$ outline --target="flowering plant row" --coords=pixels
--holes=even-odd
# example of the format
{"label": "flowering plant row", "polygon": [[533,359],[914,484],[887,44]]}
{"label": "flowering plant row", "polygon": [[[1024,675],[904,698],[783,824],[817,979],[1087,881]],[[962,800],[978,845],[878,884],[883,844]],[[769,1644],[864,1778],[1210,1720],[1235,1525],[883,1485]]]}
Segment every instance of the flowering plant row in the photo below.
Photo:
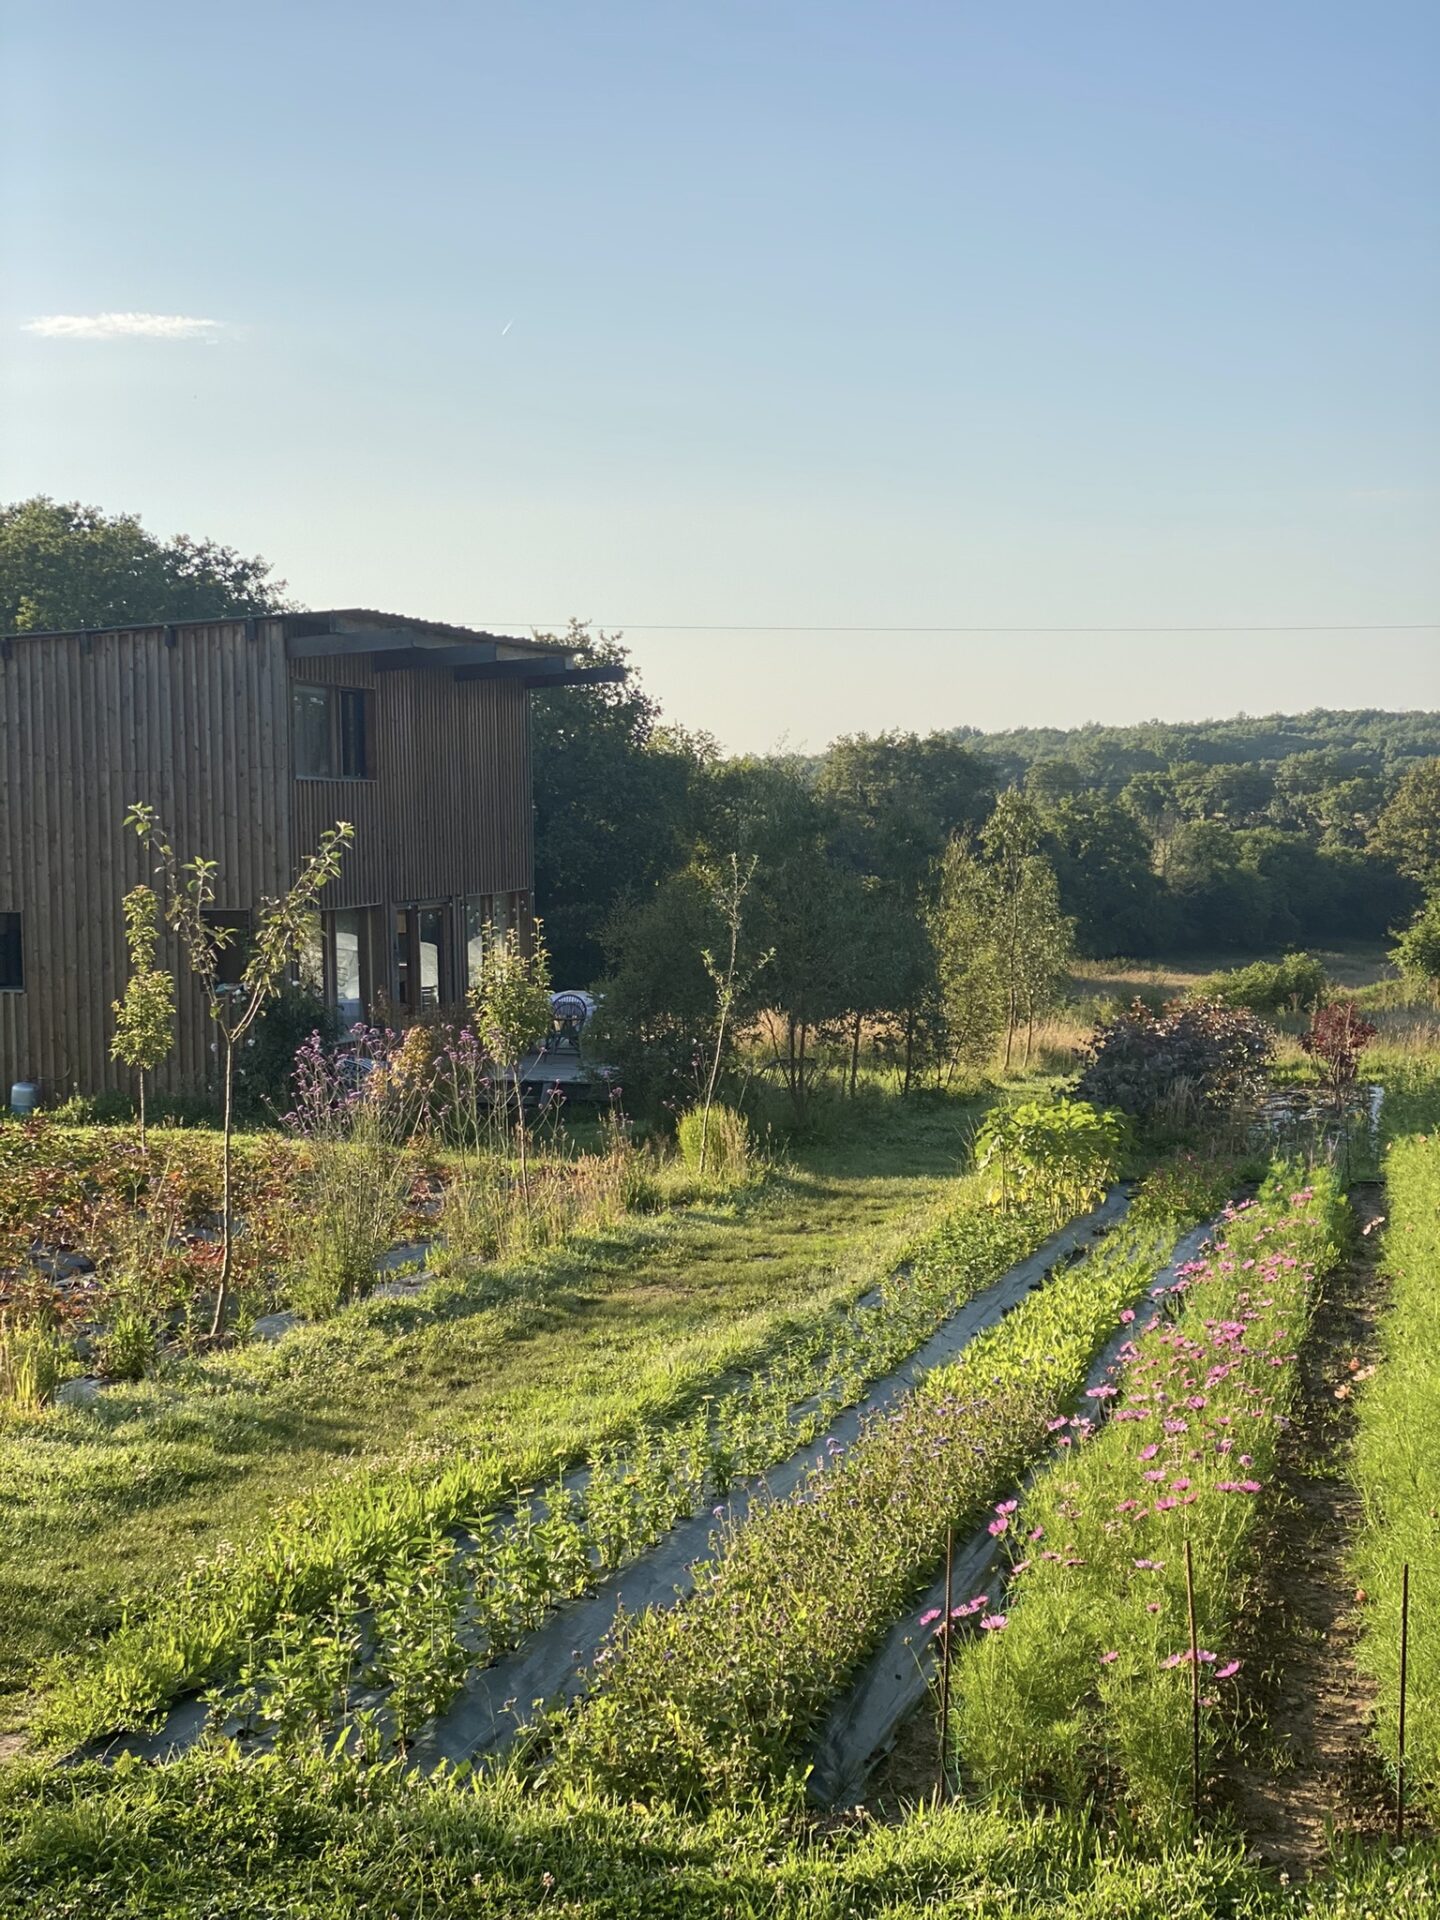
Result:
{"label": "flowering plant row", "polygon": [[596,1662],[591,1691],[577,1712],[555,1723],[553,1770],[560,1778],[606,1791],[714,1803],[742,1801],[788,1771],[815,1716],[904,1605],[943,1547],[947,1526],[978,1517],[1044,1444],[1055,1405],[1078,1392],[1094,1352],[1167,1254],[1184,1219],[1156,1220],[1126,1226],[1083,1263],[1060,1274],[893,1409],[874,1417],[848,1454],[828,1445],[795,1495],[760,1507],[738,1530],[723,1531],[688,1603],[622,1620]]}
{"label": "flowering plant row", "polygon": [[[1013,1551],[1004,1628],[970,1645],[956,1672],[951,1735],[959,1766],[972,1783],[998,1795],[1038,1788],[1078,1801],[1117,1781],[1142,1813],[1170,1821],[1187,1806],[1191,1791],[1191,1676],[1183,1543],[1191,1541],[1200,1660],[1210,1707],[1239,1666],[1228,1650],[1247,1575],[1255,1514],[1296,1389],[1295,1359],[1313,1307],[1317,1277],[1336,1261],[1345,1230],[1345,1201],[1332,1173],[1303,1174],[1291,1166],[1274,1174],[1255,1202],[1231,1211],[1218,1245],[1182,1274],[1183,1306],[1176,1320],[1163,1320],[1128,1348],[1104,1427],[1083,1427],[1009,1520]],[[1205,1742],[1213,1747],[1217,1722],[1205,1720]]]}

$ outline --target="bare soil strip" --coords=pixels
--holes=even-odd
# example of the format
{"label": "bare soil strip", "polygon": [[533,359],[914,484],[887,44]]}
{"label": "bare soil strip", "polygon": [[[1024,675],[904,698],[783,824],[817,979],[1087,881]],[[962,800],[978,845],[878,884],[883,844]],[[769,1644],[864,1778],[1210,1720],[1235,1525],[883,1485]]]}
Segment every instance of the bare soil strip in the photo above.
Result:
{"label": "bare soil strip", "polygon": [[1243,1649],[1252,1717],[1217,1786],[1234,1810],[1258,1860],[1298,1875],[1325,1865],[1332,1836],[1378,1830],[1385,1820],[1385,1784],[1369,1739],[1374,1690],[1354,1667],[1360,1607],[1346,1567],[1362,1511],[1347,1468],[1356,1428],[1354,1386],[1376,1362],[1376,1323],[1385,1303],[1385,1281],[1377,1262],[1384,1194],[1378,1184],[1365,1183],[1351,1190],[1359,1231],[1353,1257],[1329,1276],[1300,1361],[1300,1392],[1291,1426],[1283,1438],[1259,1556],[1261,1571],[1247,1621]]}

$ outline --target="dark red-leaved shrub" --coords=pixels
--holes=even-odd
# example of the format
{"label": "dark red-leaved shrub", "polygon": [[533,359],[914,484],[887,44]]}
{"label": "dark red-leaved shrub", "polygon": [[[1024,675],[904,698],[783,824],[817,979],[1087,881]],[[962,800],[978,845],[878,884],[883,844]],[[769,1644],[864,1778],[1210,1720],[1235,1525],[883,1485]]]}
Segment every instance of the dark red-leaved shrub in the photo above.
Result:
{"label": "dark red-leaved shrub", "polygon": [[1274,1032],[1253,1013],[1208,1000],[1172,1003],[1157,1013],[1138,999],[1127,1012],[1097,1027],[1085,1051],[1086,1064],[1076,1092],[1099,1108],[1116,1107],[1140,1120],[1188,1120],[1202,1113],[1224,1111],[1259,1091],[1274,1045]]}
{"label": "dark red-leaved shrub", "polygon": [[1360,1054],[1376,1035],[1377,1027],[1361,1015],[1353,1000],[1338,999],[1318,1008],[1313,1015],[1310,1028],[1300,1039],[1300,1046],[1316,1063],[1325,1084],[1339,1102],[1356,1080]]}

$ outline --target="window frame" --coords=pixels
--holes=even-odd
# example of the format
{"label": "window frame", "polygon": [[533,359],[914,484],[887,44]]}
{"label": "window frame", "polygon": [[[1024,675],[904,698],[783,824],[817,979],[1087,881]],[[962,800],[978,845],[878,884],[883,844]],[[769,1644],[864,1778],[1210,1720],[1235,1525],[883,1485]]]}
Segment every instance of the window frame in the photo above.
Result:
{"label": "window frame", "polygon": [[24,915],[19,909],[0,912],[0,923],[13,922],[13,927],[7,928],[0,935],[0,953],[4,952],[12,939],[16,963],[16,974],[13,982],[0,975],[0,993],[24,994],[27,990],[25,956]]}
{"label": "window frame", "polygon": [[[295,779],[334,781],[373,781],[373,688],[299,680],[291,680],[291,765]],[[299,762],[300,732],[296,718],[301,701],[323,697],[327,727],[327,767],[324,772],[301,768]]]}

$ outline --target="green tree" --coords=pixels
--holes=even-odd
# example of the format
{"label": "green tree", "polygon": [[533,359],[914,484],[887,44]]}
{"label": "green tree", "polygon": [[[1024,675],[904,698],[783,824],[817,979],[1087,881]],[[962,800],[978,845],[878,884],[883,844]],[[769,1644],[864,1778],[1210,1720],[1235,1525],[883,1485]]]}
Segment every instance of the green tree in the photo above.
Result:
{"label": "green tree", "polygon": [[222,1262],[210,1336],[222,1334],[229,1305],[233,1257],[232,1174],[233,1102],[236,1053],[264,1011],[284,988],[289,967],[306,940],[318,894],[338,874],[354,828],[342,821],[323,835],[317,849],[301,866],[297,877],[283,897],[261,899],[238,982],[221,981],[221,959],[235,939],[235,928],[215,924],[208,915],[216,896],[217,862],[204,856],[181,862],[152,805],[134,803],[124,821],[156,859],[156,872],[163,882],[163,912],[166,923],[179,937],[189,966],[200,987],[217,1034],[222,1066]]}
{"label": "green tree", "polygon": [[217,543],[179,535],[165,542],[146,530],[138,516],[37,496],[0,507],[0,632],[67,630],[268,614],[289,610],[284,581],[271,581],[269,563]]}
{"label": "green tree", "polygon": [[[1090,955],[1151,954],[1164,944],[1171,927],[1165,892],[1152,867],[1152,846],[1131,808],[1097,793],[1065,799],[1045,819],[1045,843],[1056,872],[1062,910],[1074,920],[1078,947]],[[1172,848],[1188,829],[1174,823],[1169,844]]]}
{"label": "green tree", "polygon": [[755,859],[749,922],[754,945],[771,956],[759,980],[776,1069],[789,1097],[795,1120],[803,1121],[816,1082],[824,1068],[824,1043],[857,1001],[855,929],[862,916],[865,889],[862,877],[830,856],[835,814],[814,789],[797,759],[750,759],[731,761],[716,771],[715,825],[742,860]]}
{"label": "green tree", "polygon": [[952,1073],[962,1066],[981,1067],[991,1058],[1005,1021],[1006,1000],[993,940],[992,881],[972,843],[957,835],[946,850],[940,865],[939,885],[926,921],[935,956],[944,1050]]}
{"label": "green tree", "polygon": [[[715,1043],[715,995],[702,953],[721,951],[728,938],[705,871],[694,865],[661,881],[649,896],[616,909],[601,931],[606,960],[596,1012],[585,1028],[584,1049],[592,1064],[611,1073],[628,1112],[653,1114],[699,1096],[704,1086],[704,1063]],[[722,1050],[722,1075],[733,1059],[735,1024],[733,1018]],[[741,1018],[755,1010],[753,993],[746,990],[734,1012]],[[754,951],[742,945],[742,967]]]}
{"label": "green tree", "polygon": [[862,877],[860,890],[847,889],[849,923],[846,932],[851,1092],[857,1088],[862,1034],[867,1018],[877,1032],[899,1037],[902,1093],[911,1091],[922,1035],[930,1028],[937,987],[933,945],[926,928],[941,857],[952,835],[978,829],[994,807],[994,768],[950,736],[891,733],[842,737],[829,748],[819,767],[814,791],[829,816],[825,828],[830,858]]}
{"label": "green tree", "polygon": [[[618,908],[637,905],[661,880],[687,865],[699,839],[706,788],[705,771],[718,755],[713,740],[664,725],[659,706],[633,675],[626,680],[533,695],[531,725],[537,910],[545,922],[555,976],[564,987],[590,983],[607,965],[603,931]],[[617,635],[591,634],[583,623],[572,622],[563,640],[581,654],[583,665],[622,666],[629,658]]]}
{"label": "green tree", "polygon": [[1042,833],[1041,814],[1030,799],[1015,790],[1002,794],[981,838],[989,880],[992,946],[1005,1000],[1005,1067],[1011,1066],[1015,1034],[1023,1022],[1032,1036],[1035,1016],[1050,1004],[1073,951],[1073,924],[1061,912],[1055,872],[1040,850]]}
{"label": "green tree", "polygon": [[141,885],[126,895],[122,903],[130,971],[122,998],[111,1005],[116,1021],[110,1049],[111,1056],[138,1071],[138,1128],[141,1155],[146,1155],[146,1077],[169,1055],[173,1042],[175,999],[173,975],[154,965],[159,936],[158,899],[152,888]]}
{"label": "green tree", "polygon": [[1440,886],[1440,756],[1420,762],[1405,774],[1390,801],[1380,814],[1370,843],[1372,850],[1389,858],[1402,873],[1417,881],[1428,894]]}
{"label": "green tree", "polygon": [[815,782],[816,795],[832,812],[831,838],[835,852],[860,872],[889,880],[917,895],[929,879],[935,864],[953,833],[981,827],[994,804],[994,769],[949,735],[936,733],[924,737],[892,731],[883,734],[842,736],[831,745],[820,763]]}
{"label": "green tree", "polygon": [[1435,996],[1440,997],[1440,890],[1426,899],[1391,951],[1391,957],[1405,977],[1424,983]]}

